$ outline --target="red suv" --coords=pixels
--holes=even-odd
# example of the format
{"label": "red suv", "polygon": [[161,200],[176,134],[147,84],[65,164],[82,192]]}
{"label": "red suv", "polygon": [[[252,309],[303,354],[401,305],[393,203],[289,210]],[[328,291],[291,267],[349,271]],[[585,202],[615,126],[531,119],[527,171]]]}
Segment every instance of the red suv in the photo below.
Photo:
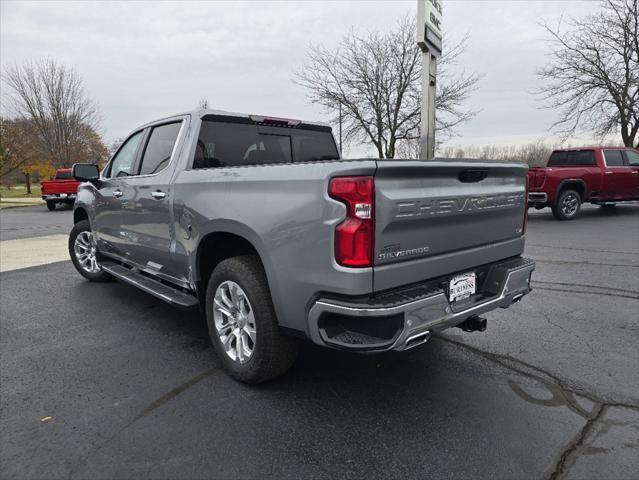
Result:
{"label": "red suv", "polygon": [[588,202],[605,206],[611,206],[621,201],[639,200],[639,151],[633,148],[615,147],[585,147],[580,148],[556,150],[551,154],[546,167],[530,168],[528,175],[528,206],[539,209],[549,206],[557,220],[572,220],[578,215],[582,202]]}

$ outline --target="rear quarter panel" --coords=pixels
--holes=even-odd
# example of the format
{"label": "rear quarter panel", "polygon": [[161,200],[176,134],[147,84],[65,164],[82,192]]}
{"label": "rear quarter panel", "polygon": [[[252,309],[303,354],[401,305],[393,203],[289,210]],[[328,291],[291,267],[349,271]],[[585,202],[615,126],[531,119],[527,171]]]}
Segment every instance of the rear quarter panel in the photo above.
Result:
{"label": "rear quarter panel", "polygon": [[[265,268],[276,312],[281,326],[306,331],[306,315],[312,299],[321,292],[328,291],[351,295],[370,294],[372,287],[372,268],[346,269],[336,264],[334,257],[333,235],[335,227],[345,217],[345,206],[327,196],[329,179],[338,175],[372,175],[376,165],[374,160],[360,160],[238,167],[230,167],[181,171],[176,177],[173,187],[176,242],[175,248],[176,262],[188,265],[187,282],[197,282],[197,248],[201,240],[209,233],[224,232],[239,235],[250,241],[260,255]],[[192,228],[190,234],[186,231],[189,224]]]}
{"label": "rear quarter panel", "polygon": [[570,182],[582,182],[585,187],[585,196],[584,200],[589,198],[591,193],[599,190],[601,182],[601,168],[597,166],[588,167],[546,167],[546,180],[542,189],[548,194],[549,203],[554,203],[562,186]]}

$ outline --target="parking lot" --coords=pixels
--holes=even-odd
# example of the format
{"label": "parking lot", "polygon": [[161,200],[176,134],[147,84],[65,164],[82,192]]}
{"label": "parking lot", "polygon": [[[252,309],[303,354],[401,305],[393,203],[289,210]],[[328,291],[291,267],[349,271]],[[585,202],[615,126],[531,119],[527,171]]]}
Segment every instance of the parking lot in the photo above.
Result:
{"label": "parking lot", "polygon": [[[179,311],[136,289],[120,283],[91,284],[77,274],[69,260],[0,273],[0,398],[0,478],[31,478],[351,478],[637,478],[639,464],[639,204],[604,209],[586,205],[577,221],[557,222],[548,209],[529,213],[526,254],[537,262],[532,293],[510,309],[489,313],[486,333],[464,333],[456,328],[411,351],[377,356],[357,356],[307,345],[293,369],[285,377],[257,388],[237,383],[223,373],[211,347],[204,319],[199,313]],[[31,239],[66,234],[73,223],[70,209],[47,212],[44,206],[2,210],[0,241],[21,240],[28,253]]]}

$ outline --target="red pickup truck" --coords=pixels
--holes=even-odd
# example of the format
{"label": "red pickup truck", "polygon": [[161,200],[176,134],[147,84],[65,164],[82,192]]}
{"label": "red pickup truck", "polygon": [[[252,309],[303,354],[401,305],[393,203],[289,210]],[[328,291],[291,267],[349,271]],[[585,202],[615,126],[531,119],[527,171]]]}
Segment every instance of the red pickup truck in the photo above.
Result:
{"label": "red pickup truck", "polygon": [[639,151],[633,148],[615,147],[584,147],[579,148],[556,150],[551,154],[546,167],[530,168],[528,174],[528,206],[539,209],[550,206],[555,217],[560,220],[572,220],[578,215],[582,203],[587,202],[607,207],[621,201],[639,200]]}
{"label": "red pickup truck", "polygon": [[80,183],[72,177],[72,170],[69,168],[62,168],[57,170],[55,177],[51,181],[41,181],[41,191],[42,199],[46,201],[46,204],[49,210],[55,210],[57,203],[74,204],[77,194],[77,190]]}

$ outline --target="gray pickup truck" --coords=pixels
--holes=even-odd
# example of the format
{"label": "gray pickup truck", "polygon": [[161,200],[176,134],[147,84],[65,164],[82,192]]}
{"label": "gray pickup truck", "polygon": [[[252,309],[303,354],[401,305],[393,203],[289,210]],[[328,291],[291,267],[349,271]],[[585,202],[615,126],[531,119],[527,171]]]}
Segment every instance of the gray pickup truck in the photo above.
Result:
{"label": "gray pickup truck", "polygon": [[425,343],[433,332],[456,326],[468,331],[484,331],[487,322],[480,314],[515,303],[530,291],[530,279],[535,263],[522,257],[526,219],[526,167],[517,164],[451,160],[421,161],[415,160],[341,159],[329,126],[318,123],[207,110],[185,113],[146,124],[131,133],[101,173],[95,165],[75,164],[73,174],[80,182],[68,248],[78,272],[91,281],[121,280],[181,308],[199,308],[205,313],[212,342],[228,374],[243,382],[258,383],[278,376],[292,366],[303,338],[331,348],[368,353],[405,350]]}

